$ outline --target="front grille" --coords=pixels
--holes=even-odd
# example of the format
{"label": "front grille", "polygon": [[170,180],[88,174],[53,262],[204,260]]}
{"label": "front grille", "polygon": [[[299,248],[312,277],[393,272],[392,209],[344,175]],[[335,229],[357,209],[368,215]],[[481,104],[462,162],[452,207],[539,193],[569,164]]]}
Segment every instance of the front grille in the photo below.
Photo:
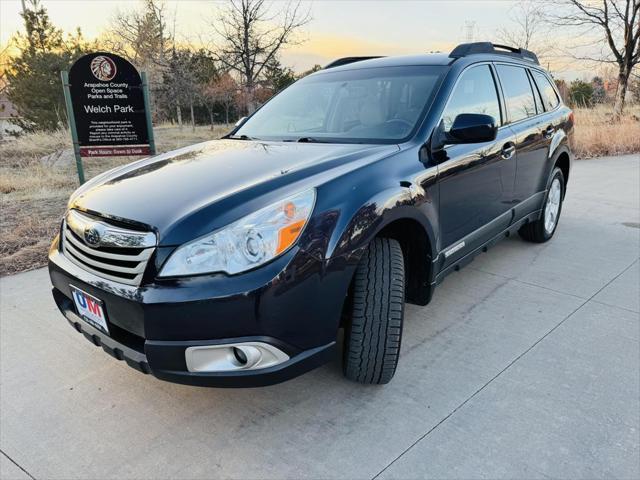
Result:
{"label": "front grille", "polygon": [[[147,263],[155,248],[155,235],[151,232],[145,232],[130,230],[104,222],[71,209],[65,218],[63,226],[63,240],[62,244],[63,254],[72,262],[85,270],[103,278],[130,285],[138,286],[142,279]],[[89,238],[92,244],[87,243]]]}

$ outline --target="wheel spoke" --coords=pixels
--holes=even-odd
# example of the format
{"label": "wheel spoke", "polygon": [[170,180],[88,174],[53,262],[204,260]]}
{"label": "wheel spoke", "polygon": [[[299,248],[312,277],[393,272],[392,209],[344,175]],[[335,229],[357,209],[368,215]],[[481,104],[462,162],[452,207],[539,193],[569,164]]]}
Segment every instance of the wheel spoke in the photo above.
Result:
{"label": "wheel spoke", "polygon": [[560,181],[555,177],[550,187],[546,202],[544,218],[545,218],[544,226],[547,233],[551,233],[556,225],[561,199],[561,195],[562,191]]}

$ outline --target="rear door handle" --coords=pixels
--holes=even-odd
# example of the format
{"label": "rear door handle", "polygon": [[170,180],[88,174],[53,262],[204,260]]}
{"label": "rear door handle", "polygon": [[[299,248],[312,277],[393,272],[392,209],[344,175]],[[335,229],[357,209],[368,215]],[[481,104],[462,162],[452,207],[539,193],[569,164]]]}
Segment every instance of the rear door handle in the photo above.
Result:
{"label": "rear door handle", "polygon": [[502,158],[504,159],[508,159],[512,157],[515,152],[516,148],[514,143],[512,142],[507,142],[507,143],[503,145],[501,153]]}
{"label": "rear door handle", "polygon": [[553,135],[555,131],[555,128],[551,125],[544,130],[543,129],[543,134],[545,138],[551,138]]}

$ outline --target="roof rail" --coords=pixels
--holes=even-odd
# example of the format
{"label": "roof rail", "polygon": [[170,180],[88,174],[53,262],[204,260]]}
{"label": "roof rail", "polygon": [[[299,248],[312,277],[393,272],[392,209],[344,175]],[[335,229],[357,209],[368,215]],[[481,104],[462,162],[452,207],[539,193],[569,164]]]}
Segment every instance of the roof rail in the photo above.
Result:
{"label": "roof rail", "polygon": [[448,56],[452,58],[458,58],[473,54],[490,54],[505,55],[521,59],[530,61],[536,64],[539,64],[536,54],[528,50],[504,45],[496,44],[489,42],[476,42],[474,43],[467,43],[461,44],[454,48]]}
{"label": "roof rail", "polygon": [[328,69],[357,62],[371,59],[382,58],[382,56],[363,56],[359,57],[345,57],[335,60],[324,67],[324,69]]}

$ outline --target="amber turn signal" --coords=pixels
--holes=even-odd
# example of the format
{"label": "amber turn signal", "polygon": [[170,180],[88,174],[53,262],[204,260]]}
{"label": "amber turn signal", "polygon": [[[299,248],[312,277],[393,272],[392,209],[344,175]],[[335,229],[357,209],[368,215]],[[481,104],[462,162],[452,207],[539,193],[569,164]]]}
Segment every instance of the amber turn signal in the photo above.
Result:
{"label": "amber turn signal", "polygon": [[286,226],[280,229],[279,234],[279,239],[276,253],[278,254],[281,253],[294,243],[297,239],[305,224],[305,220],[301,220]]}

